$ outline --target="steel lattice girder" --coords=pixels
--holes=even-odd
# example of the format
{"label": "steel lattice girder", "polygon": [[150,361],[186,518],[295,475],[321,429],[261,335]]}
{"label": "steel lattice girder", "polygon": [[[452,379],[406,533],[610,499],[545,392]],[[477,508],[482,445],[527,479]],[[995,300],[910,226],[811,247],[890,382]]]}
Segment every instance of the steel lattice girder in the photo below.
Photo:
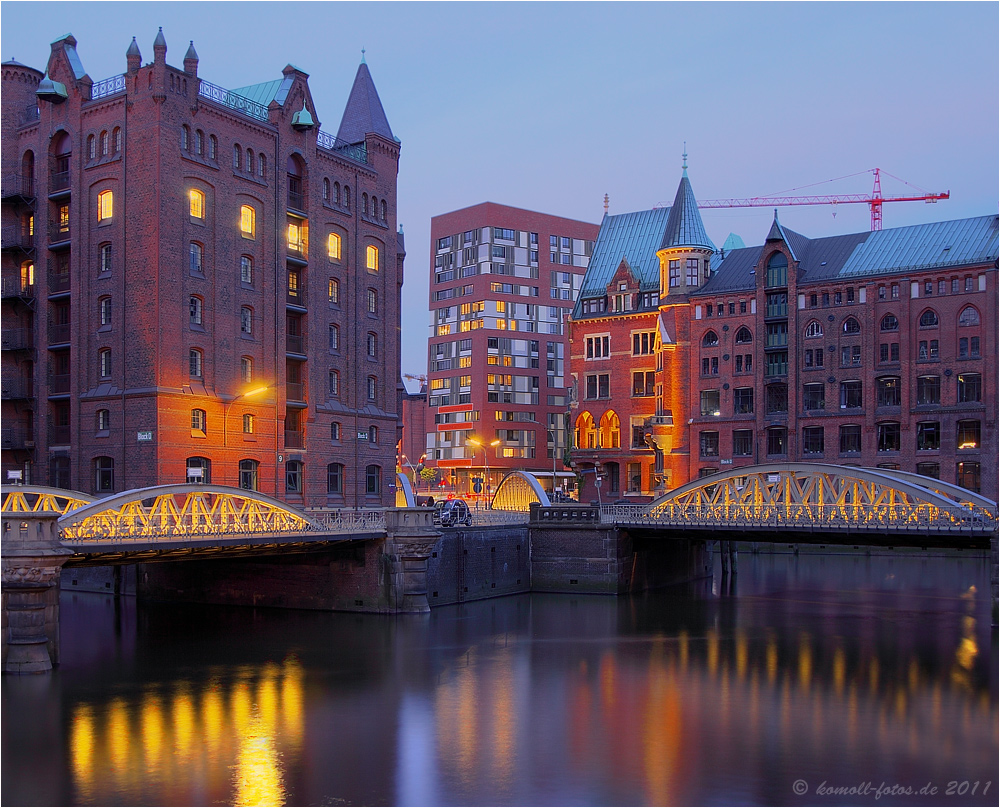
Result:
{"label": "steel lattice girder", "polygon": [[497,487],[490,506],[496,509],[514,511],[528,511],[531,503],[538,502],[545,506],[550,506],[549,498],[538,481],[533,475],[520,471],[512,471],[503,478]]}
{"label": "steel lattice girder", "polygon": [[41,486],[6,486],[2,487],[2,512],[51,512],[64,513],[90,503],[94,498],[82,492]]}

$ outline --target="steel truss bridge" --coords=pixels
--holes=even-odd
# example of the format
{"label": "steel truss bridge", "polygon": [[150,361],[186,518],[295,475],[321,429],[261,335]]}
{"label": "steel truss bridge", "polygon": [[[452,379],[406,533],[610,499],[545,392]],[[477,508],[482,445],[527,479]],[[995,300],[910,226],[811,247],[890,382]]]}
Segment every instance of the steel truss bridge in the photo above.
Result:
{"label": "steel truss bridge", "polygon": [[[997,531],[997,503],[952,484],[906,472],[808,463],[793,463],[743,467],[693,481],[646,505],[602,505],[600,521],[628,528],[660,528],[706,530],[721,534],[748,532],[758,534],[840,534],[871,542],[897,544],[929,537],[986,544]],[[723,535],[725,539],[739,540],[739,535]]]}
{"label": "steel truss bridge", "polygon": [[2,486],[2,510],[5,515],[21,512],[54,512],[62,514],[58,520],[61,543],[75,553],[69,565],[101,564],[173,558],[313,551],[324,545],[386,537],[386,522],[383,510],[306,512],[261,493],[223,486],[205,485],[166,485],[128,491],[99,499],[81,492],[35,486]]}

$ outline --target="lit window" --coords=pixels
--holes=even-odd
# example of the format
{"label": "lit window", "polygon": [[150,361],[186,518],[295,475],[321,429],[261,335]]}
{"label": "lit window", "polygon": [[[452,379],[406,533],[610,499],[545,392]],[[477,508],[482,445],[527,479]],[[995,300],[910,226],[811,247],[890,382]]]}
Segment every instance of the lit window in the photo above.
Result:
{"label": "lit window", "polygon": [[191,428],[193,432],[206,433],[206,411],[202,409],[191,409]]}
{"label": "lit window", "polygon": [[246,412],[243,416],[243,434],[254,434],[255,428],[254,415]]}
{"label": "lit window", "polygon": [[240,231],[244,238],[255,238],[255,210],[252,206],[246,205],[242,205],[240,213]]}
{"label": "lit window", "polygon": [[200,191],[192,188],[189,193],[190,211],[190,216],[194,218],[203,219],[205,215],[204,204],[204,194]]}
{"label": "lit window", "polygon": [[369,271],[377,272],[379,269],[379,253],[378,248],[373,245],[368,245],[366,252],[366,266]]}
{"label": "lit window", "polygon": [[306,253],[305,240],[305,228],[300,224],[296,222],[289,222],[287,229],[288,248],[290,252],[302,253]]}
{"label": "lit window", "polygon": [[335,233],[330,233],[328,237],[328,255],[330,259],[339,261],[341,258],[341,236]]}
{"label": "lit window", "polygon": [[113,214],[113,193],[109,189],[98,194],[98,221],[104,221],[110,219]]}

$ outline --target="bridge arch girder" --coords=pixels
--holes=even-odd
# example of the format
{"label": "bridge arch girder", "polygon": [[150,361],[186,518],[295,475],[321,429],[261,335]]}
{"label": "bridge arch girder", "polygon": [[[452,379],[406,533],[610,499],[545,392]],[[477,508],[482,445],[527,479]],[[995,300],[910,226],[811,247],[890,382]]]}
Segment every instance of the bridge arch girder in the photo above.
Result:
{"label": "bridge arch girder", "polygon": [[396,484],[395,507],[416,507],[415,496],[409,478],[403,472],[397,472],[396,477]]}
{"label": "bridge arch girder", "polygon": [[86,493],[73,490],[33,485],[2,485],[0,489],[0,496],[2,496],[2,512],[23,512],[53,511],[63,514],[94,501],[94,496]]}
{"label": "bridge arch girder", "polygon": [[929,527],[951,530],[958,528],[980,531],[995,528],[997,519],[996,503],[953,486],[928,478],[926,486],[920,476],[859,467],[811,463],[788,463],[741,467],[692,481],[645,506],[644,515],[634,514],[633,518],[676,521],[691,524],[722,524],[736,526],[776,520],[786,525],[803,527],[830,526],[845,528],[852,526],[870,529]]}
{"label": "bridge arch girder", "polygon": [[551,504],[548,496],[536,477],[524,471],[517,470],[507,473],[498,485],[490,503],[490,507],[501,510],[528,511],[532,502],[539,502],[543,507],[547,507]]}
{"label": "bridge arch girder", "polygon": [[319,525],[303,512],[277,499],[258,492],[218,485],[177,484],[134,489],[93,501],[60,517],[58,523],[65,539],[80,539],[96,537],[128,537],[187,536],[229,534],[270,534],[319,530]]}

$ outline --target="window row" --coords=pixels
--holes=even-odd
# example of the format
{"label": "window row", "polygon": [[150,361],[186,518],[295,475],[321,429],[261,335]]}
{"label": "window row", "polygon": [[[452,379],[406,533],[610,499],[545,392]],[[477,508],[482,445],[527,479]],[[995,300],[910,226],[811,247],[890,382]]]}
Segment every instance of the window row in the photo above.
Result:
{"label": "window row", "polygon": [[89,135],[87,139],[87,149],[88,159],[93,160],[99,157],[105,157],[111,154],[119,154],[122,150],[122,131],[120,127],[114,127],[110,133],[106,130],[101,132],[99,136],[94,134]]}
{"label": "window row", "polygon": [[218,151],[218,141],[215,135],[211,134],[206,138],[204,131],[199,128],[193,130],[186,124],[181,127],[181,150],[200,156],[205,156],[211,160],[216,160]]}

